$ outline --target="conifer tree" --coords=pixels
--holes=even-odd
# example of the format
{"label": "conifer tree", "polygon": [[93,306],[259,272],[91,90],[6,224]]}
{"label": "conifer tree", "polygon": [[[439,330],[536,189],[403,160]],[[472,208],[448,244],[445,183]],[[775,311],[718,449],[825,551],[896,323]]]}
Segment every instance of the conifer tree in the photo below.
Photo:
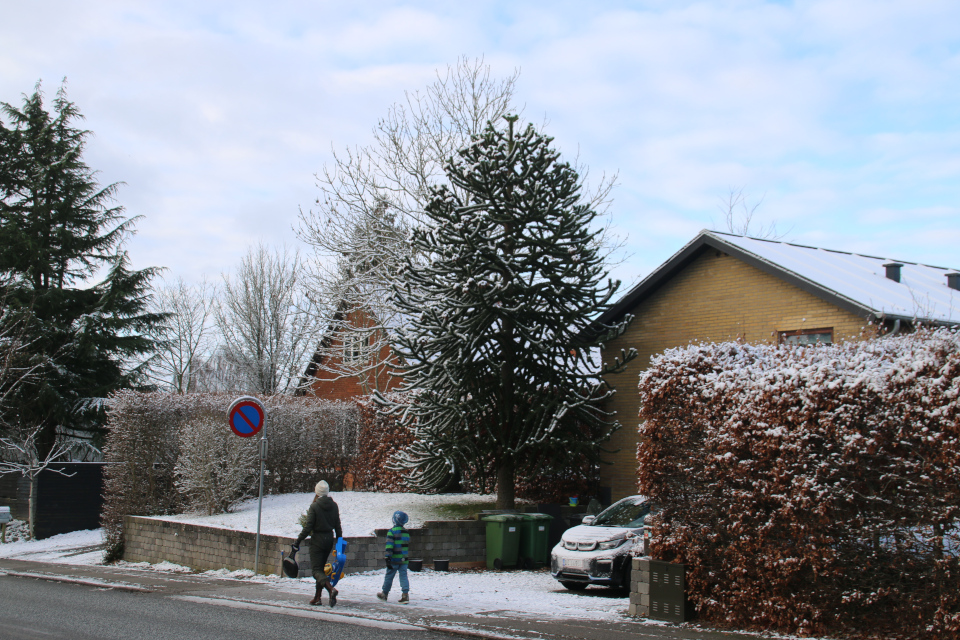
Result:
{"label": "conifer tree", "polygon": [[[598,213],[583,198],[578,174],[531,125],[514,137],[514,115],[505,132],[490,125],[445,166],[450,185],[435,188],[425,212],[432,223],[412,232],[413,252],[429,259],[408,263],[403,284],[394,289],[399,308],[409,317],[409,327],[398,335],[398,352],[406,364],[403,388],[417,392],[410,404],[396,404],[380,399],[415,432],[415,444],[398,458],[412,483],[422,488],[441,487],[459,470],[481,478],[488,468],[495,472],[498,508],[514,507],[516,474],[533,472],[523,464],[534,459],[560,466],[577,455],[597,460],[603,443],[618,425],[601,405],[613,392],[603,383],[595,352],[602,342],[622,333],[631,319],[598,328],[590,323],[607,308],[620,283],[609,280],[600,249],[602,230],[590,228]],[[632,351],[616,359],[604,371],[620,371],[636,354]]]}
{"label": "conifer tree", "polygon": [[127,218],[122,207],[114,204],[118,183],[101,186],[94,171],[81,158],[90,132],[74,126],[82,116],[61,85],[50,111],[46,110],[39,82],[31,96],[24,96],[22,108],[0,102],[8,126],[0,118],[0,271],[7,279],[4,289],[9,302],[30,313],[30,359],[39,366],[34,377],[8,403],[7,424],[38,435],[35,443],[40,460],[53,450],[62,450],[58,443],[71,438],[89,439],[99,431],[103,418],[103,401],[114,390],[138,386],[142,378],[142,363],[155,350],[153,331],[164,315],[149,312],[150,282],[157,269],[131,270],[123,242],[130,236],[135,218]]}

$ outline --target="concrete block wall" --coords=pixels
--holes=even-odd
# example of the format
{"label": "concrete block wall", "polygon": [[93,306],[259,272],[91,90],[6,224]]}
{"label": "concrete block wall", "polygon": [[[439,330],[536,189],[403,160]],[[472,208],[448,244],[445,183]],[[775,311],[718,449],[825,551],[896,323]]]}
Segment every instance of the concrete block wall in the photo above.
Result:
{"label": "concrete block wall", "polygon": [[[149,517],[126,516],[124,530],[124,561],[157,563],[167,561],[201,571],[221,569],[236,570],[253,570],[256,541],[255,533],[185,523]],[[410,558],[423,558],[425,567],[430,567],[435,559],[449,559],[451,568],[484,566],[485,560],[485,523],[477,521],[427,521],[420,529],[411,529]],[[377,529],[374,536],[349,538],[347,573],[384,568],[383,560],[387,529]],[[261,535],[259,572],[264,574],[281,573],[281,552],[288,552],[294,538],[270,535]],[[309,546],[305,542],[297,556],[302,574],[310,574]]]}
{"label": "concrete block wall", "polygon": [[631,559],[632,565],[628,614],[635,617],[649,617],[650,609],[650,559],[636,557]]}

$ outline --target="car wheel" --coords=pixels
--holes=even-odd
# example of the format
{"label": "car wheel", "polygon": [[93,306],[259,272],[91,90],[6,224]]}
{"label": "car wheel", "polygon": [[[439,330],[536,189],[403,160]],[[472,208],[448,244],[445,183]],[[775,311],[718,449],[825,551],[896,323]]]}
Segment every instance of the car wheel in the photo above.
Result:
{"label": "car wheel", "polygon": [[568,581],[560,581],[560,584],[567,589],[573,591],[581,591],[585,589],[589,584],[584,582]]}

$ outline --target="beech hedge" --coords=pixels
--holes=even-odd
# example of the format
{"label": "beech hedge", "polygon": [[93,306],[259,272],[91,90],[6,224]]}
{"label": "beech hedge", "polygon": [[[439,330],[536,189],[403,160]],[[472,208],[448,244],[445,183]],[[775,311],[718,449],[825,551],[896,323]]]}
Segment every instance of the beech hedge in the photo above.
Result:
{"label": "beech hedge", "polygon": [[[111,397],[108,410],[108,434],[104,449],[106,465],[102,522],[107,540],[107,559],[121,558],[124,515],[166,515],[188,511],[211,514],[231,509],[237,502],[257,494],[259,467],[254,439],[242,439],[228,431],[225,411],[236,396],[224,394],[175,394],[122,391]],[[265,493],[272,494],[312,491],[317,479],[326,479],[335,491],[342,490],[347,473],[351,474],[355,491],[410,492],[402,471],[394,465],[394,457],[412,443],[412,433],[392,416],[382,415],[371,398],[334,402],[302,397],[275,396],[261,399],[267,411],[268,455],[265,466]],[[517,497],[544,502],[566,500],[569,495],[596,496],[599,467],[585,461],[561,472],[546,472],[546,461],[529,460],[518,475]],[[489,494],[494,489],[491,482],[484,483],[467,473],[459,489]]]}
{"label": "beech hedge", "polygon": [[735,343],[694,345],[666,351],[640,376],[639,491],[663,505],[652,532],[654,558],[687,564],[688,594],[703,619],[733,627],[789,633],[892,638],[942,638],[960,635],[960,331],[941,328],[908,335],[813,347],[770,346]]}
{"label": "beech hedge", "polygon": [[[124,515],[167,515],[187,510],[208,513],[229,509],[239,501],[258,494],[259,465],[255,442],[231,434],[227,425],[226,411],[235,396],[223,394],[176,394],[123,391],[111,397],[108,409],[108,434],[104,448],[105,470],[102,523],[106,531],[108,559],[118,559],[122,553],[122,527]],[[310,492],[319,478],[326,479],[337,488],[357,452],[358,409],[354,403],[321,401],[310,398],[275,396],[261,399],[267,411],[268,455],[265,464],[265,493]]]}

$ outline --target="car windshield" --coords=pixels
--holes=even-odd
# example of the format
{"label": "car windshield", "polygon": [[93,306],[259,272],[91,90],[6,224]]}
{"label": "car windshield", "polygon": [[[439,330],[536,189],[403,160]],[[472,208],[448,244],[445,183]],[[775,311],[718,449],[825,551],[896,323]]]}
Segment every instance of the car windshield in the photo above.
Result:
{"label": "car windshield", "polygon": [[620,501],[612,505],[598,515],[592,524],[596,526],[639,527],[643,525],[643,519],[651,510],[651,506],[648,500],[637,498]]}

